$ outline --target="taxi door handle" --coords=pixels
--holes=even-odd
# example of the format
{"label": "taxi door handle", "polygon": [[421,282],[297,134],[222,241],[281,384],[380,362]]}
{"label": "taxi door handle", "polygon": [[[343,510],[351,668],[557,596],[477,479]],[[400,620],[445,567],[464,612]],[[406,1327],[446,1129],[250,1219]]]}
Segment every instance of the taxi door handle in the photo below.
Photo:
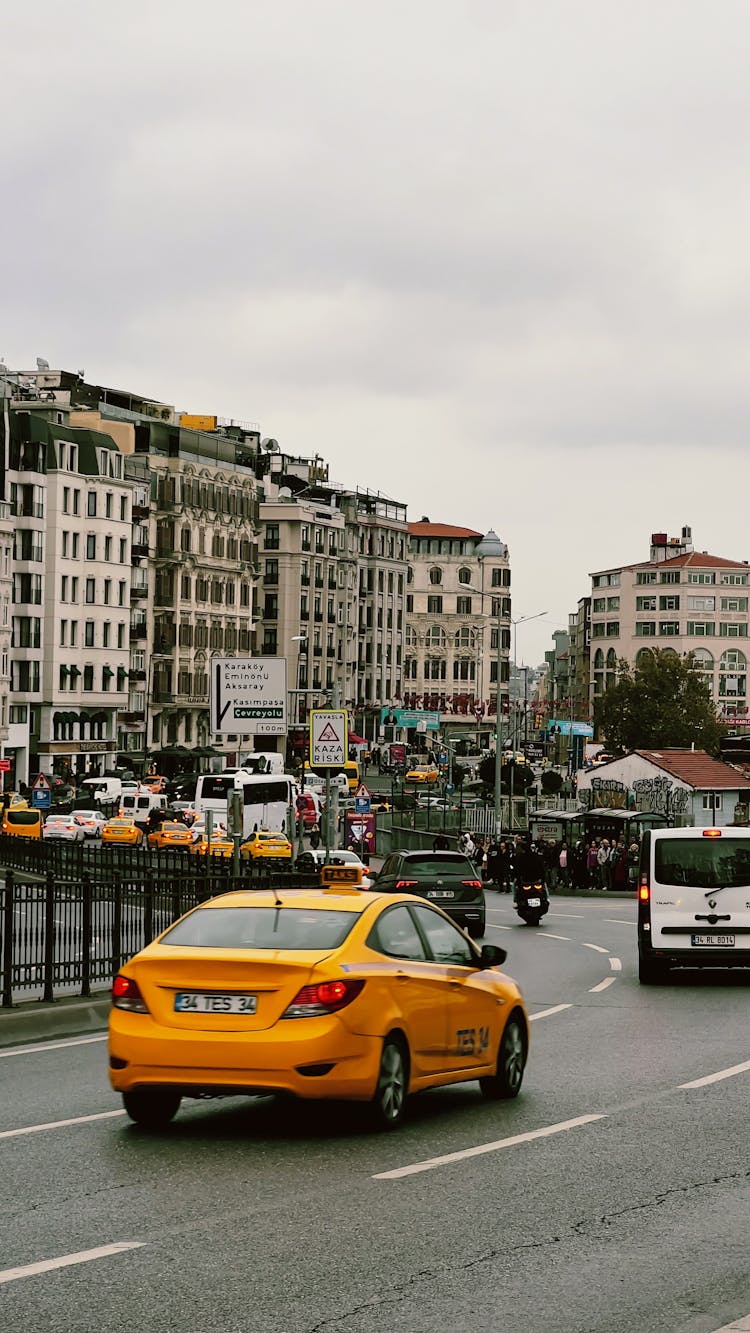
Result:
{"label": "taxi door handle", "polygon": [[407,981],[410,979],[409,974],[403,971],[399,970],[396,974],[396,978],[401,981]]}

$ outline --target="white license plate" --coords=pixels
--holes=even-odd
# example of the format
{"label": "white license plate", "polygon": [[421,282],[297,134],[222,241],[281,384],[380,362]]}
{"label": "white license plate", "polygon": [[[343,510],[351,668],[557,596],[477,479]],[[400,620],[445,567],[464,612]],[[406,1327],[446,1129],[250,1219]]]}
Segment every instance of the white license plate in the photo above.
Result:
{"label": "white license plate", "polygon": [[257,995],[250,995],[185,992],[174,995],[174,1012],[232,1014],[254,1014],[257,1009]]}
{"label": "white license plate", "polygon": [[735,934],[691,934],[691,946],[735,947]]}
{"label": "white license plate", "polygon": [[531,897],[527,899],[527,905],[530,907],[537,907],[541,906],[541,899],[537,897]]}
{"label": "white license plate", "polygon": [[434,899],[448,899],[454,897],[454,891],[450,890],[433,890],[427,892],[427,898]]}

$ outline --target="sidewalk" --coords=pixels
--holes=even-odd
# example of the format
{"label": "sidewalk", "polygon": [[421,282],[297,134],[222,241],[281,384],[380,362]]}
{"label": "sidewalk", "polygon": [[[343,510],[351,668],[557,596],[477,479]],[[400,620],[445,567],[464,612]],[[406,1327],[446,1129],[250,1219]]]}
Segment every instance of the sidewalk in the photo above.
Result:
{"label": "sidewalk", "polygon": [[22,1001],[10,1009],[0,1008],[0,1048],[34,1043],[53,1039],[106,1031],[110,1002],[110,993],[108,988],[85,999],[76,996],[64,997],[51,1004],[44,1004],[39,1001]]}

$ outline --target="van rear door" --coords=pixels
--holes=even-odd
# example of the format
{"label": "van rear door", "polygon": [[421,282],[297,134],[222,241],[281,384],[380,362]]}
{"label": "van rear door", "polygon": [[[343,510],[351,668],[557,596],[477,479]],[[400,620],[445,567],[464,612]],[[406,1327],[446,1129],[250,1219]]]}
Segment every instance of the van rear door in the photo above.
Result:
{"label": "van rear door", "polygon": [[689,962],[690,966],[700,965],[702,961],[714,961],[717,951],[742,961],[741,953],[750,954],[750,829],[652,830],[649,897],[651,949],[681,956],[674,960]]}

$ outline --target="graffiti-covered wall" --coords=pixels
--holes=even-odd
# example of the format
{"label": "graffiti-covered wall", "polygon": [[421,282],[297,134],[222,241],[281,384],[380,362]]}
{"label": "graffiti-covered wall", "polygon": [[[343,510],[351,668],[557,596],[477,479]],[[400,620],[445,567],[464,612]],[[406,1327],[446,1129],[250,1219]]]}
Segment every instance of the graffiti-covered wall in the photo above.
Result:
{"label": "graffiti-covered wall", "polygon": [[610,809],[631,809],[664,816],[669,824],[691,826],[727,825],[737,818],[736,810],[740,790],[725,790],[712,795],[694,789],[635,753],[603,766],[597,770],[581,771],[578,775],[577,793],[583,810]]}

